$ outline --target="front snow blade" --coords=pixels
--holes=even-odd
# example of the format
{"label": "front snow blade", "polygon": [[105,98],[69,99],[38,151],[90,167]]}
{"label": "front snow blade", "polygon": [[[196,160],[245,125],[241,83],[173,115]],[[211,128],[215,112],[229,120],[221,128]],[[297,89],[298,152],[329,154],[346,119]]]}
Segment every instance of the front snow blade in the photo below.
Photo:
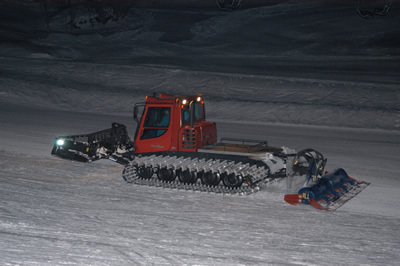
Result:
{"label": "front snow blade", "polygon": [[104,158],[111,158],[117,150],[126,151],[133,147],[133,144],[129,138],[127,132],[125,124],[113,123],[111,128],[88,134],[76,135],[57,137],[55,140],[51,154],[62,158],[82,162],[89,162]]}
{"label": "front snow blade", "polygon": [[96,150],[90,148],[90,145],[86,142],[73,139],[68,139],[68,135],[63,137],[59,137],[55,140],[51,154],[59,157],[64,159],[68,159],[81,162],[90,162],[96,159]]}
{"label": "front snow blade", "polygon": [[310,205],[319,210],[334,211],[358,194],[371,183],[360,181],[350,177],[343,169],[338,169],[331,173],[326,175],[325,175],[309,186],[301,188],[298,192],[298,194],[288,194],[284,196],[284,200],[288,203],[294,205],[299,205],[301,204]]}

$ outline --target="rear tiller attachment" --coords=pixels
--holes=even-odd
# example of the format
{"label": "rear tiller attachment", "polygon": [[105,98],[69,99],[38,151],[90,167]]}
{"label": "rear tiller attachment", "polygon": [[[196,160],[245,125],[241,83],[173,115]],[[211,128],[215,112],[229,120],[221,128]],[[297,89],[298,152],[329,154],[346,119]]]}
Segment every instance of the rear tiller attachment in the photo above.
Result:
{"label": "rear tiller attachment", "polygon": [[333,211],[337,209],[358,194],[371,183],[357,180],[348,176],[348,174],[342,169],[338,169],[333,172],[323,176],[316,181],[309,185],[300,189],[297,194],[288,194],[284,196],[284,200],[290,204],[295,205],[305,204],[310,205],[320,210]]}

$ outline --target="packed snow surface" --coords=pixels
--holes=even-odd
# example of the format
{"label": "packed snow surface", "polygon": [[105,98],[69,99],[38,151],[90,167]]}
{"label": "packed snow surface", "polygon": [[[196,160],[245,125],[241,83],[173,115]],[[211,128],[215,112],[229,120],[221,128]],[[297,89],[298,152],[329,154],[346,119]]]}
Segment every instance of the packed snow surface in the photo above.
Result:
{"label": "packed snow surface", "polygon": [[[85,8],[59,9],[49,6],[50,16],[43,20],[43,5],[0,3],[0,265],[72,265],[76,264],[107,265],[268,265],[273,264],[296,265],[396,265],[400,259],[400,166],[398,162],[400,157],[400,9],[395,1],[388,16],[365,20],[357,16],[353,5],[325,3],[321,1],[284,1],[280,4],[229,12],[207,9],[161,9],[131,8],[123,19],[104,24],[88,23],[92,17]],[[126,124],[132,137],[136,126],[131,117],[133,104],[154,92],[188,95],[203,93],[206,102],[207,119],[217,122],[218,136],[268,140],[271,145],[301,149],[311,147],[323,153],[328,159],[327,171],[342,167],[354,178],[372,183],[366,189],[335,212],[321,212],[307,206],[296,207],[284,203],[283,196],[287,191],[285,180],[270,184],[264,190],[249,196],[231,196],[127,185],[121,177],[123,167],[107,160],[86,164],[53,158],[50,154],[55,136],[92,132],[109,127],[114,121]]]}

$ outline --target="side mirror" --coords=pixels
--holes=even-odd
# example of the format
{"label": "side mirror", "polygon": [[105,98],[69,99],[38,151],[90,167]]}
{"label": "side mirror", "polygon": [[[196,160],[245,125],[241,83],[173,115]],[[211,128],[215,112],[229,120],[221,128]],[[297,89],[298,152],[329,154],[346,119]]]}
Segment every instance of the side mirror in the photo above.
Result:
{"label": "side mirror", "polygon": [[138,106],[134,106],[133,119],[137,122],[139,122],[138,117]]}
{"label": "side mirror", "polygon": [[138,124],[140,121],[139,113],[140,114],[142,114],[144,109],[140,113],[140,108],[145,106],[145,103],[136,103],[134,106],[133,114],[133,118]]}

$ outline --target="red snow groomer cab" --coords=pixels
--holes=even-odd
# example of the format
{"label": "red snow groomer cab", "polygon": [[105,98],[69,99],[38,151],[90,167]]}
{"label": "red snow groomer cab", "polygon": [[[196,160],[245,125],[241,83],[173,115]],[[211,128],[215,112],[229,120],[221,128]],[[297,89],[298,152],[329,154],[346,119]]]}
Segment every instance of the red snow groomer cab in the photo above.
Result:
{"label": "red snow groomer cab", "polygon": [[[122,176],[126,182],[140,185],[157,186],[190,190],[230,194],[248,194],[259,191],[267,182],[285,179],[298,184],[304,181],[315,181],[323,178],[325,165],[327,161],[321,153],[312,149],[307,149],[297,152],[290,148],[269,146],[267,141],[243,139],[222,138],[218,143],[216,124],[206,120],[204,97],[200,94],[193,96],[175,96],[168,94],[157,94],[145,97],[145,102],[135,104],[133,117],[137,124],[135,135],[133,141],[129,137],[125,125],[113,122],[111,128],[88,134],[56,137],[52,151],[52,154],[62,158],[85,162],[90,162],[100,159],[109,159],[125,166]],[[289,198],[295,200],[288,203],[296,204],[309,202],[299,200],[297,194]],[[327,190],[324,194],[335,194],[335,200],[345,193],[338,194]],[[351,187],[347,186],[345,191],[350,191]]]}
{"label": "red snow groomer cab", "polygon": [[[216,144],[217,140],[217,135],[216,124],[205,120],[205,112],[204,101],[202,95],[183,97],[177,97],[167,94],[161,94],[157,96],[147,96],[144,103],[135,104],[134,111],[134,118],[138,125],[134,140],[135,145],[135,153],[148,153],[164,151],[176,151],[195,152],[199,149],[209,145]],[[139,119],[139,113],[142,106],[144,111],[140,117],[144,119]]]}

